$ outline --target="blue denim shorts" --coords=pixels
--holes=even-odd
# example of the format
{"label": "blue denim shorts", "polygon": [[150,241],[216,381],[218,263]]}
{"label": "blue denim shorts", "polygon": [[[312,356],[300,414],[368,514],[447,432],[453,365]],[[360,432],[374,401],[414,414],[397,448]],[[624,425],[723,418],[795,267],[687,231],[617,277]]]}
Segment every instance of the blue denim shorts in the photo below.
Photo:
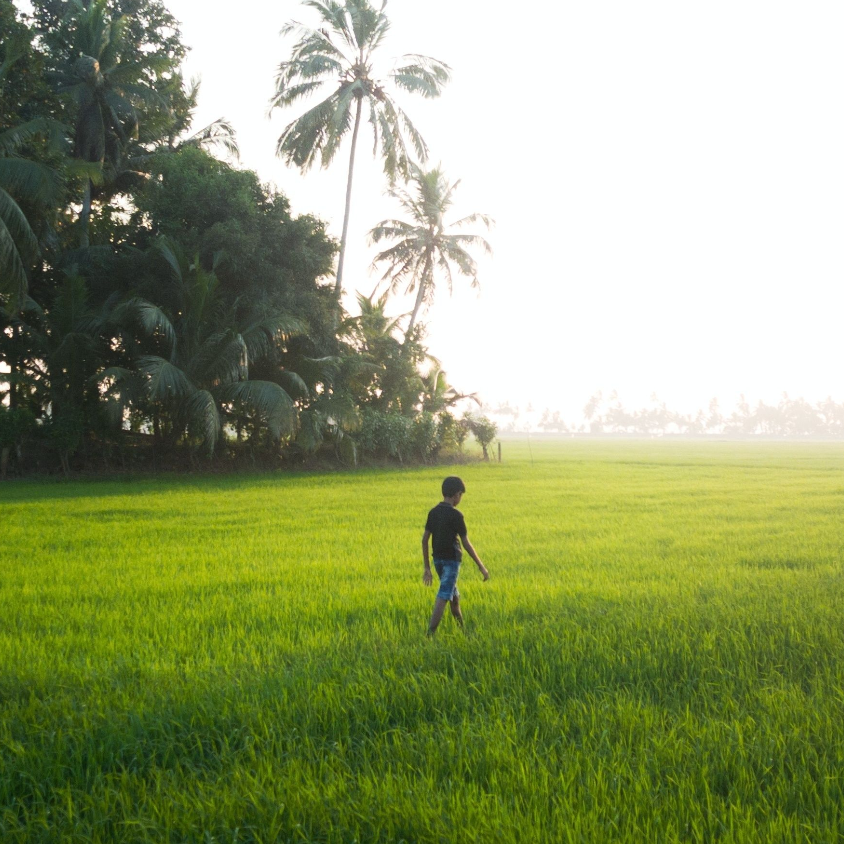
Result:
{"label": "blue denim shorts", "polygon": [[456,585],[460,567],[460,562],[452,560],[440,560],[434,559],[434,566],[440,580],[440,586],[436,597],[450,602],[453,599],[459,599],[459,594]]}

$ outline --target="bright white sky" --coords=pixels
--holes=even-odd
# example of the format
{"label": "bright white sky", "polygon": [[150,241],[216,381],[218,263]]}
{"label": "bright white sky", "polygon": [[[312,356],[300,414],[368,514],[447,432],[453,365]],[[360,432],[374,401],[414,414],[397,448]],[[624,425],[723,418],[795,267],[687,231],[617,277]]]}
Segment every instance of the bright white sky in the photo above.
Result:
{"label": "bright white sky", "polygon": [[[829,395],[843,400],[841,325],[844,308],[844,112],[842,105],[844,6],[839,0],[800,3],[764,0],[546,2],[523,8],[479,0],[391,0],[387,7],[394,29],[382,52],[388,60],[410,51],[436,56],[453,66],[453,81],[439,101],[398,97],[451,177],[461,179],[455,216],[474,211],[489,213],[498,223],[489,236],[496,255],[482,262],[481,292],[442,289],[428,316],[430,349],[441,359],[458,389],[478,391],[489,404],[504,400],[556,409],[573,421],[593,390],[617,391],[627,407],[643,405],[654,391],[675,410],[692,411],[717,394],[731,408],[740,393],[775,403],[783,391],[814,401]],[[203,79],[197,127],[223,115],[235,124],[246,165],[289,195],[295,213],[314,212],[340,237],[348,151],[342,151],[332,169],[301,176],[273,157],[279,131],[302,110],[266,115],[275,68],[290,48],[278,31],[291,18],[314,24],[310,11],[291,1],[166,0],[192,50],[186,71]],[[368,229],[394,212],[365,134],[358,159],[347,265],[347,289],[370,293]],[[410,309],[409,301],[395,300],[395,313]]]}

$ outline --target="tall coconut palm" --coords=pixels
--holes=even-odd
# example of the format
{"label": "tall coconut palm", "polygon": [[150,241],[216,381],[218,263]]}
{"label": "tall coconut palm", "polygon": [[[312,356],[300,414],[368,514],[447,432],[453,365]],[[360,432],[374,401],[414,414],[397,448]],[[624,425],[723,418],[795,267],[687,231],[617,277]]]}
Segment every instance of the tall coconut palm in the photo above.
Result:
{"label": "tall coconut palm", "polygon": [[[367,0],[305,0],[302,4],[318,12],[322,26],[316,30],[291,21],[282,30],[282,35],[293,34],[297,37],[290,60],[280,63],[276,77],[276,92],[271,101],[271,109],[287,107],[315,93],[327,83],[334,86],[330,95],[290,123],[279,137],[276,152],[285,161],[307,171],[318,158],[323,169],[331,164],[345,136],[352,132],[344,215],[335,288],[338,299],[341,295],[350,210],[354,165],[359,131],[365,107],[373,131],[374,153],[382,158],[385,172],[391,181],[408,170],[410,159],[408,143],[421,161],[427,158],[427,148],[423,139],[403,110],[395,103],[382,82],[373,75],[373,60],[391,25],[384,11],[386,0],[377,9]],[[386,77],[393,87],[429,98],[437,97],[450,77],[450,68],[441,61],[423,55],[407,54]]]}
{"label": "tall coconut palm", "polygon": [[406,293],[418,292],[405,333],[405,343],[411,337],[420,309],[433,301],[436,275],[440,271],[452,292],[452,265],[462,275],[470,279],[472,287],[478,287],[477,264],[466,247],[478,247],[489,255],[492,251],[489,243],[479,235],[453,232],[465,225],[480,222],[488,229],[493,225],[492,218],[475,212],[448,225],[445,217],[453,202],[453,195],[460,182],[449,183],[440,166],[426,172],[415,164],[411,166],[411,191],[395,187],[388,193],[397,200],[408,216],[408,220],[389,219],[383,221],[369,232],[371,242],[396,241],[393,245],[374,256],[373,265],[388,264],[382,280],[389,280],[391,292],[406,283]]}
{"label": "tall coconut palm", "polygon": [[[160,96],[147,82],[148,70],[156,70],[139,62],[122,59],[125,18],[109,20],[106,0],[93,0],[86,6],[75,0],[74,27],[71,64],[56,73],[59,90],[71,94],[78,105],[74,136],[74,157],[82,161],[103,164],[108,162],[116,172],[122,169],[122,160],[128,140],[137,135],[139,122],[138,108],[143,104],[166,105]],[[89,242],[88,229],[92,199],[92,180],[86,179],[80,219],[80,243],[84,248]],[[151,63],[169,61],[160,57]]]}

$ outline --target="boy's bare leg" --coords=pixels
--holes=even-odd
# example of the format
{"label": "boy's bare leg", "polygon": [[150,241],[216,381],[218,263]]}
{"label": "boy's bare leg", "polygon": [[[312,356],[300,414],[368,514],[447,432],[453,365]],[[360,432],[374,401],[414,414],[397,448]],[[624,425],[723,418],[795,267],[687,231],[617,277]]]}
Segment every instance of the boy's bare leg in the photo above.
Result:
{"label": "boy's bare leg", "polygon": [[459,602],[459,597],[455,597],[451,600],[450,605],[451,613],[461,629],[464,629],[464,621]]}
{"label": "boy's bare leg", "polygon": [[427,636],[433,636],[443,616],[446,606],[449,602],[446,600],[438,597],[436,600],[430,621]]}

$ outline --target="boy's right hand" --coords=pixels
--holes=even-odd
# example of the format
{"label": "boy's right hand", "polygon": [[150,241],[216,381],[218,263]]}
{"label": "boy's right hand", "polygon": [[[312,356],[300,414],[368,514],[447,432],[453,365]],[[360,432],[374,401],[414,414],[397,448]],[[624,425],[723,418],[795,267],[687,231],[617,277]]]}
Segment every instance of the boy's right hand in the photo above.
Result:
{"label": "boy's right hand", "polygon": [[426,569],[423,574],[423,583],[426,587],[432,585],[432,574],[430,569]]}
{"label": "boy's right hand", "polygon": [[489,573],[485,566],[482,563],[479,567],[479,570],[482,575],[484,582],[488,581],[490,577]]}

